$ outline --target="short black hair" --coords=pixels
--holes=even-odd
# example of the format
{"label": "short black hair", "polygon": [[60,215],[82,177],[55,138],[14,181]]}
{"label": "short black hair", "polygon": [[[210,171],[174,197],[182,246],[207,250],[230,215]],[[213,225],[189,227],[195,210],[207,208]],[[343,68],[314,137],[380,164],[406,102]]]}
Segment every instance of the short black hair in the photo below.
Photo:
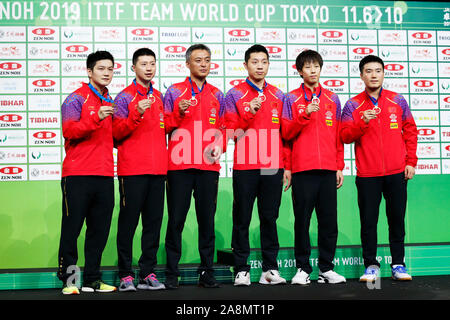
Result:
{"label": "short black hair", "polygon": [[384,63],[382,59],[377,56],[373,55],[367,55],[360,61],[359,66],[360,73],[364,72],[363,71],[364,65],[368,64],[366,63],[376,62],[381,64],[384,71]]}
{"label": "short black hair", "polygon": [[244,59],[246,64],[249,61],[250,57],[251,54],[254,53],[262,52],[266,54],[267,55],[267,59],[269,59],[269,55],[268,51],[265,46],[258,44],[256,44],[252,46],[245,51],[245,54]]}
{"label": "short black hair", "polygon": [[296,59],[296,67],[297,71],[301,71],[305,63],[311,63],[315,62],[319,63],[321,69],[322,69],[323,63],[323,59],[321,55],[316,51],[312,50],[305,50],[298,55]]}
{"label": "short black hair", "polygon": [[106,51],[95,51],[97,52],[90,53],[87,58],[86,63],[86,64],[87,69],[93,70],[93,69],[95,66],[97,61],[102,60],[111,60],[114,66],[114,58],[110,52]]}
{"label": "short black hair", "polygon": [[153,50],[143,47],[145,48],[140,48],[138,49],[133,53],[132,62],[133,65],[136,65],[137,61],[140,56],[153,56],[155,59],[156,61],[156,55]]}
{"label": "short black hair", "polygon": [[186,54],[186,62],[189,62],[190,60],[191,55],[193,51],[198,50],[204,50],[208,52],[211,57],[211,51],[209,47],[203,44],[194,44],[187,49]]}

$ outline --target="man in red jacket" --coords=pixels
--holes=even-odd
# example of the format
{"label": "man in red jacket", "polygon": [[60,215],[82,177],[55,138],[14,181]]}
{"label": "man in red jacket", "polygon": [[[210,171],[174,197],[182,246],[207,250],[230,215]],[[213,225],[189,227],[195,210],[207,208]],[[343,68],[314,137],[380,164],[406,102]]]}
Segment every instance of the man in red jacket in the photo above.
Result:
{"label": "man in red jacket", "polygon": [[305,285],[310,283],[310,274],[312,270],[310,263],[310,257],[311,249],[309,236],[310,218],[315,208],[318,224],[319,274],[318,283],[341,283],[346,282],[345,278],[333,271],[334,266],[333,262],[335,253],[338,233],[337,220],[337,189],[341,187],[343,180],[344,156],[342,143],[339,137],[339,131],[341,106],[337,95],[322,87],[319,81],[323,62],[322,57],[316,51],[308,50],[299,54],[296,60],[296,67],[303,81],[300,87],[292,91],[287,95],[282,118],[282,130],[283,138],[292,142],[292,192],[295,221],[294,227],[295,233],[295,257],[298,270],[291,283]]}
{"label": "man in red jacket", "polygon": [[135,51],[132,59],[134,72],[136,77],[130,85],[118,94],[114,102],[117,110],[113,117],[113,134],[118,152],[117,167],[120,197],[120,209],[118,221],[117,243],[119,274],[120,281],[119,291],[135,291],[134,281],[134,273],[132,269],[132,255],[133,239],[140,215],[142,218],[141,255],[139,261],[139,280],[138,289],[149,290],[166,289],[157,279],[154,270],[157,262],[156,255],[159,247],[160,231],[164,209],[164,191],[168,161],[164,121],[163,98],[160,92],[153,88],[152,80],[156,72],[156,54],[148,48],[142,48]]}
{"label": "man in red jacket", "polygon": [[198,223],[199,249],[201,263],[198,269],[199,277],[199,285],[208,288],[220,287],[213,274],[213,265],[215,241],[214,219],[215,215],[220,165],[218,161],[224,149],[222,137],[224,108],[223,101],[223,93],[206,81],[211,65],[211,50],[203,44],[195,44],[186,50],[186,65],[190,72],[190,76],[183,82],[174,84],[168,88],[164,98],[165,121],[166,129],[169,133],[169,143],[168,147],[169,157],[167,180],[167,190],[168,220],[165,245],[167,258],[165,287],[169,289],[177,289],[179,273],[178,265],[181,255],[182,232],[191,201],[192,191],[195,199],[195,209]]}
{"label": "man in red jacket", "polygon": [[279,215],[279,209],[281,202],[283,182],[286,186],[285,191],[290,187],[290,151],[288,147],[284,147],[280,132],[280,118],[283,106],[284,94],[277,88],[267,83],[265,79],[269,69],[269,55],[267,49],[261,45],[254,45],[246,51],[244,65],[249,74],[246,81],[229,90],[226,97],[226,113],[225,117],[227,132],[234,132],[235,147],[233,169],[233,220],[232,247],[234,259],[235,286],[250,286],[250,266],[246,263],[250,253],[249,240],[249,230],[255,199],[258,198],[258,211],[260,222],[262,261],[262,272],[259,283],[264,284],[283,284],[287,281],[279,275],[278,269],[277,258],[279,246],[276,221]]}
{"label": "man in red jacket", "polygon": [[407,272],[404,262],[404,255],[405,217],[407,194],[407,181],[413,178],[417,161],[416,151],[417,147],[417,128],[409,107],[402,95],[382,88],[384,77],[384,62],[378,57],[369,54],[361,60],[359,66],[362,79],[366,86],[365,91],[347,101],[342,114],[342,126],[340,134],[344,143],[355,143],[356,164],[357,170],[356,184],[358,192],[358,203],[360,211],[361,229],[361,238],[364,263],[366,268],[365,273],[361,276],[360,282],[375,281],[379,275],[380,263],[376,260],[377,242],[377,225],[382,194],[386,201],[386,211],[389,228],[389,239],[392,258],[392,277],[397,280],[412,280],[411,276]]}
{"label": "man in red jacket", "polygon": [[87,71],[90,83],[85,84],[67,97],[61,107],[63,135],[65,139],[65,150],[66,154],[62,168],[62,179],[61,183],[63,198],[63,208],[59,254],[59,261],[58,278],[64,282],[63,294],[79,294],[79,290],[73,282],[73,277],[69,271],[76,265],[78,257],[77,250],[77,239],[86,219],[85,262],[82,292],[107,292],[116,291],[115,287],[107,285],[101,281],[100,265],[102,253],[107,242],[114,205],[114,181],[113,144],[112,127],[113,101],[109,95],[106,86],[112,81],[114,66],[114,57],[107,51],[98,51],[89,55],[87,59]]}

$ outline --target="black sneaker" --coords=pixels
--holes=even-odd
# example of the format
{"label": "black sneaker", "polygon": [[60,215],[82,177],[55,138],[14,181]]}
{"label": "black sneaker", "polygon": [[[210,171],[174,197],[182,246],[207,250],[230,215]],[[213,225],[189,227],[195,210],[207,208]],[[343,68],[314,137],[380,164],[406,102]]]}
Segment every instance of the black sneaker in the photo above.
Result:
{"label": "black sneaker", "polygon": [[166,289],[170,290],[177,289],[178,289],[179,285],[178,281],[178,277],[174,276],[166,276],[166,279],[164,283]]}
{"label": "black sneaker", "polygon": [[216,280],[212,273],[209,273],[205,271],[202,271],[199,277],[198,284],[200,286],[206,288],[219,288],[220,286],[218,282]]}

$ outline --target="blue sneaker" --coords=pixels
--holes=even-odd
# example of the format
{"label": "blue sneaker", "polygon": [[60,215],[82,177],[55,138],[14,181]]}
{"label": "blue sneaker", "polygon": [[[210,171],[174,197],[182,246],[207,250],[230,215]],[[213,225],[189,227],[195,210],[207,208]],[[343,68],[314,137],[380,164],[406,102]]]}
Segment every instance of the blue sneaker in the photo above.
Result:
{"label": "blue sneaker", "polygon": [[130,276],[128,276],[123,278],[122,278],[120,282],[119,289],[120,292],[137,291],[133,282],[134,278]]}
{"label": "blue sneaker", "polygon": [[162,290],[166,289],[165,285],[159,282],[154,273],[152,273],[147,276],[147,277],[140,281],[137,287],[138,289],[145,290]]}
{"label": "blue sneaker", "polygon": [[412,278],[407,272],[407,270],[405,266],[401,265],[393,265],[392,268],[392,279],[400,281],[411,281],[412,279]]}
{"label": "blue sneaker", "polygon": [[379,276],[380,272],[380,268],[379,267],[375,265],[371,265],[365,269],[365,273],[361,276],[359,281],[362,282],[375,282]]}

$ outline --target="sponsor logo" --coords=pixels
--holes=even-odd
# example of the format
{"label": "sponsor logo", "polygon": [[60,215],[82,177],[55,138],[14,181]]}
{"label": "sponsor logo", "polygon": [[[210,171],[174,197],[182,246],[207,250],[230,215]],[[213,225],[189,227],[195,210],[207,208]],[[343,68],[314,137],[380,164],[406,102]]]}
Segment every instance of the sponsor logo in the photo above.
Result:
{"label": "sponsor logo", "polygon": [[398,64],[386,64],[385,66],[385,70],[392,71],[400,71],[404,69],[404,67],[402,65]]}
{"label": "sponsor logo", "polygon": [[5,114],[0,116],[0,121],[7,122],[17,122],[21,120],[22,120],[22,116],[15,114]]}
{"label": "sponsor logo", "polygon": [[72,45],[67,47],[66,46],[66,51],[73,53],[80,53],[88,51],[90,49],[86,46],[82,45]]}
{"label": "sponsor logo", "polygon": [[233,29],[228,32],[229,35],[235,37],[245,37],[250,35],[250,31],[241,29]]}
{"label": "sponsor logo", "polygon": [[418,134],[421,136],[430,136],[435,134],[437,132],[433,129],[427,128],[420,128],[422,129],[418,129]]}
{"label": "sponsor logo", "polygon": [[38,131],[40,132],[35,132],[33,135],[34,138],[39,139],[51,139],[55,137],[56,137],[56,133],[48,131]]}
{"label": "sponsor logo", "polygon": [[169,46],[164,48],[165,51],[171,53],[181,53],[186,51],[186,48],[182,46]]}
{"label": "sponsor logo", "polygon": [[134,35],[137,36],[149,36],[153,34],[154,32],[153,30],[145,28],[140,28],[136,29],[134,29],[130,32]]}
{"label": "sponsor logo", "polygon": [[339,38],[343,36],[343,33],[339,31],[333,31],[332,30],[328,31],[322,32],[322,35],[327,38],[331,38],[334,39]]}
{"label": "sponsor logo", "polygon": [[282,48],[274,46],[266,46],[267,51],[268,49],[269,54],[276,54],[281,52],[282,50]]}
{"label": "sponsor logo", "polygon": [[23,66],[19,63],[15,62],[3,62],[5,63],[0,63],[0,69],[5,70],[16,70],[21,68]]}
{"label": "sponsor logo", "polygon": [[40,79],[32,82],[32,84],[38,87],[51,87],[55,85],[56,83],[55,81],[47,79]]}
{"label": "sponsor logo", "polygon": [[443,49],[442,52],[445,56],[446,55],[450,56],[450,48],[445,48],[447,49]]}
{"label": "sponsor logo", "polygon": [[10,175],[18,174],[23,172],[23,169],[19,167],[7,166],[9,167],[4,167],[0,168],[0,173]]}
{"label": "sponsor logo", "polygon": [[355,54],[364,54],[366,55],[371,54],[375,51],[373,49],[366,47],[357,47],[359,48],[354,48],[353,51]]}
{"label": "sponsor logo", "polygon": [[427,80],[417,80],[419,81],[415,81],[414,84],[415,86],[425,88],[433,86],[435,84],[431,81]]}
{"label": "sponsor logo", "polygon": [[423,40],[432,38],[432,34],[425,32],[415,32],[417,33],[413,33],[412,36],[413,38]]}
{"label": "sponsor logo", "polygon": [[339,87],[344,85],[344,82],[341,80],[327,80],[323,83],[327,86],[330,87]]}
{"label": "sponsor logo", "polygon": [[51,35],[55,33],[55,30],[50,28],[37,28],[32,30],[32,33],[39,36],[46,36]]}
{"label": "sponsor logo", "polygon": [[24,106],[24,100],[7,100],[7,98],[3,98],[5,99],[0,99],[0,106],[4,107],[13,106]]}
{"label": "sponsor logo", "polygon": [[447,97],[443,99],[446,103],[450,103],[450,96],[448,97]]}
{"label": "sponsor logo", "polygon": [[58,122],[58,118],[56,117],[31,117],[29,118],[31,122],[32,123],[41,124],[45,124],[50,123],[48,124],[53,124]]}

